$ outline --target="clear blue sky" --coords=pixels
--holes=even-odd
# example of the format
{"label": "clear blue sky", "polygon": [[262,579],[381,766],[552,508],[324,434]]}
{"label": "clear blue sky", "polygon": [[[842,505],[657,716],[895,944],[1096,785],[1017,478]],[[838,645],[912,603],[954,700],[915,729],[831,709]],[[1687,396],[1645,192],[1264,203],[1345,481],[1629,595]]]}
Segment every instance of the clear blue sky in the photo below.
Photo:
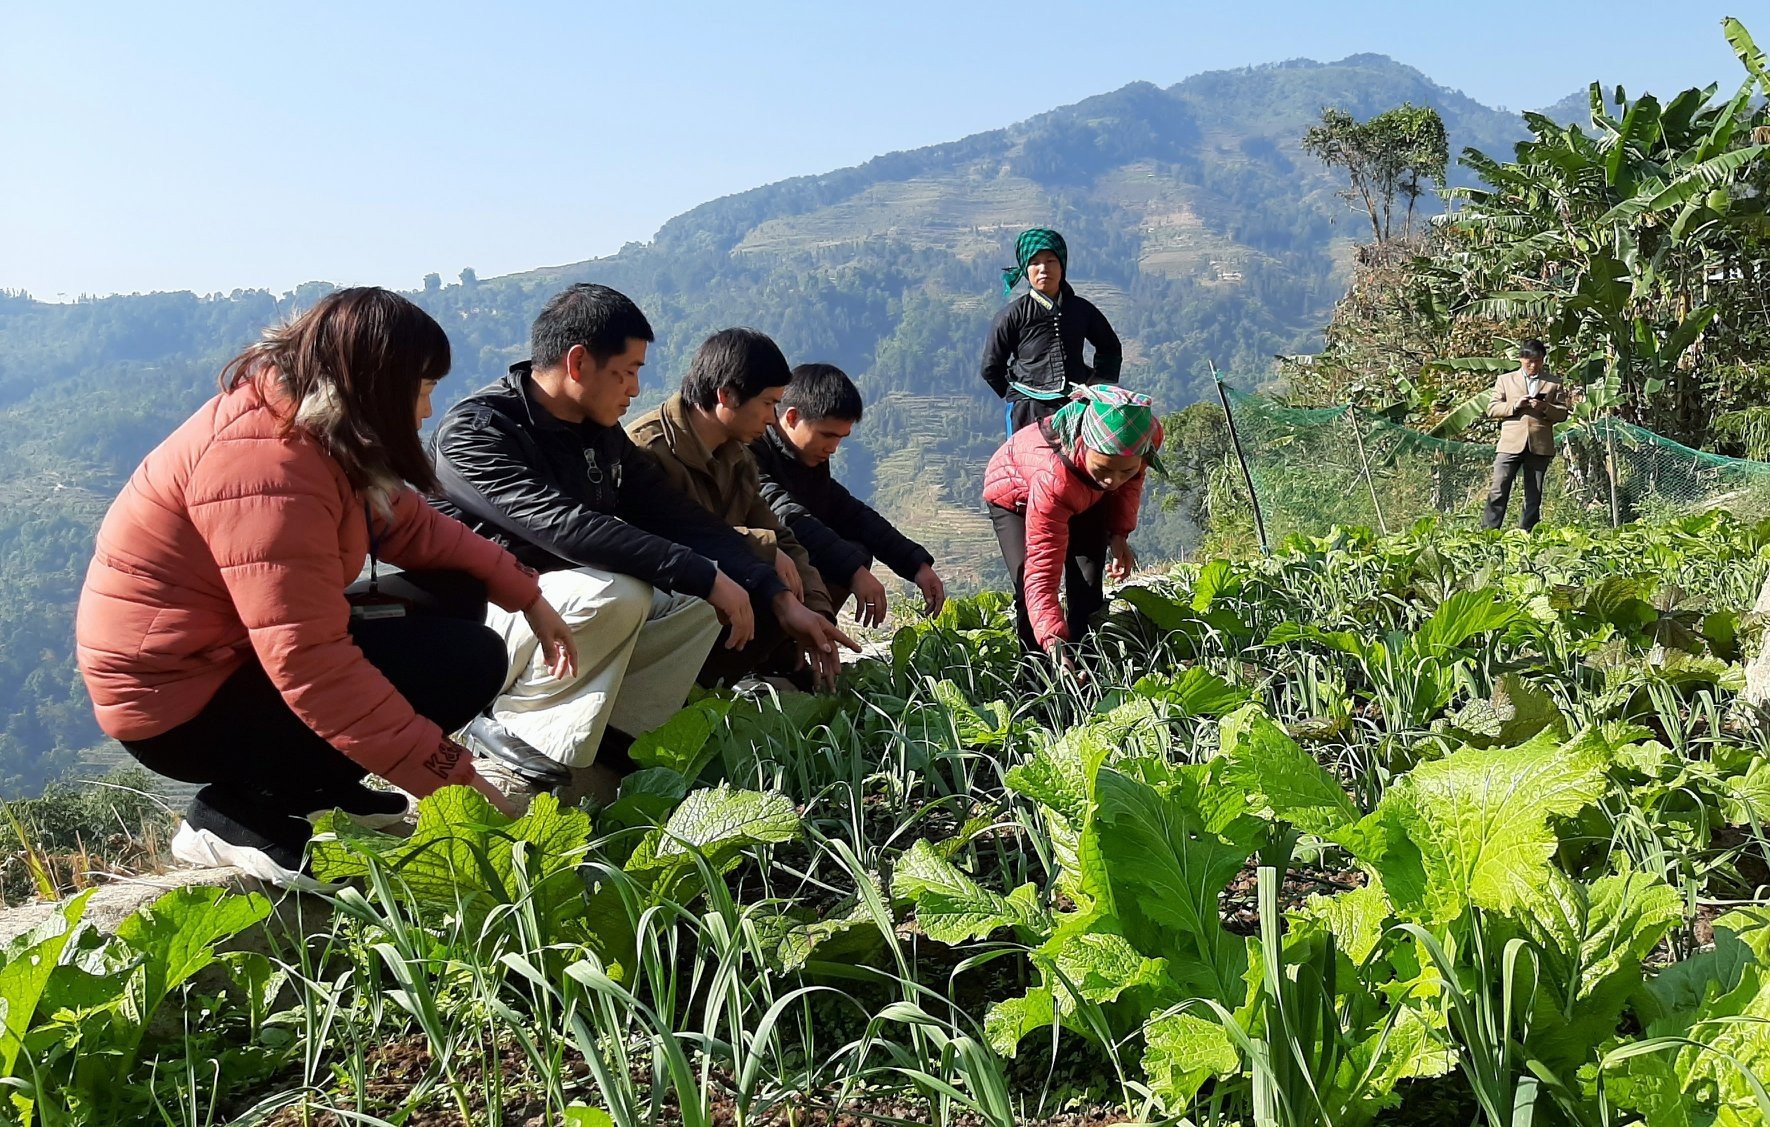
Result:
{"label": "clear blue sky", "polygon": [[1168,85],[1196,72],[1301,57],[1329,60],[1364,51],[1388,54],[1490,105],[1543,106],[1597,79],[1660,92],[1741,76],[1718,28],[1722,15],[1737,14],[1770,42],[1770,16],[1760,0],[1719,4],[1484,0],[1472,3],[1289,0],[1195,3],[1128,2],[666,3],[135,3],[0,0],[0,287],[27,289],[43,299],[160,289],[288,288],[308,279],[413,287],[431,270],[451,279],[466,265],[484,277],[610,253],[699,202],[779,179],[851,165],[880,153],[959,138],[1141,79]]}

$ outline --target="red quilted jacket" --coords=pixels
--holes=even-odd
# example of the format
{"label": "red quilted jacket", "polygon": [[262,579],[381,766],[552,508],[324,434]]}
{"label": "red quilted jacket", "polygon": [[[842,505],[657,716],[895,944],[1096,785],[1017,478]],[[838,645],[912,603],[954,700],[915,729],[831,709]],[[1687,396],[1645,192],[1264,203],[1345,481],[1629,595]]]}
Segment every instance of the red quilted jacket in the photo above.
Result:
{"label": "red quilted jacket", "polygon": [[1018,430],[992,457],[985,472],[984,498],[989,504],[1025,513],[1027,546],[1024,587],[1029,619],[1041,648],[1054,639],[1070,640],[1058,594],[1069,546],[1069,519],[1098,505],[1106,505],[1109,535],[1128,535],[1135,528],[1146,472],[1142,472],[1112,492],[1105,491],[1055,447],[1042,426],[1032,425]]}
{"label": "red quilted jacket", "polygon": [[[363,501],[335,460],[307,435],[280,436],[280,417],[254,384],[212,398],[143,461],[110,509],[100,530],[76,618],[77,659],[102,729],[119,740],[147,739],[193,718],[253,652],[292,710],[321,737],[368,770],[420,796],[471,776],[472,764],[434,723],[420,716],[352,642],[345,589],[360,573],[369,545]],[[487,582],[490,599],[511,610],[527,607],[539,594],[538,580],[509,553],[434,510],[410,489],[400,489],[388,515],[376,515],[382,558],[407,569],[445,568],[465,571]]]}

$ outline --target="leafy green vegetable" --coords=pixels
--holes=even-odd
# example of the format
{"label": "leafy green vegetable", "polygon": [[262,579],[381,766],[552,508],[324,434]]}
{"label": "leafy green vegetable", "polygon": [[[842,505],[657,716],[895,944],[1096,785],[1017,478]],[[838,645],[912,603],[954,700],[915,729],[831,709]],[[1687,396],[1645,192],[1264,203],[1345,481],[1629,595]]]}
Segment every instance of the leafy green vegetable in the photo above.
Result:
{"label": "leafy green vegetable", "polygon": [[1176,676],[1146,675],[1132,686],[1133,693],[1163,701],[1188,716],[1218,716],[1226,714],[1246,702],[1251,694],[1247,689],[1232,685],[1212,672],[1199,666],[1191,666]]}
{"label": "leafy green vegetable", "polygon": [[1169,1107],[1186,1106],[1207,1079],[1232,1073],[1241,1065],[1241,1059],[1233,1041],[1221,1024],[1189,1013],[1181,1012],[1154,1017],[1144,1027],[1145,1047],[1142,1066],[1151,1088]]}
{"label": "leafy green vegetable", "polygon": [[1465,749],[1439,761],[1421,764],[1391,787],[1374,813],[1360,823],[1366,856],[1379,872],[1392,900],[1403,914],[1429,922],[1447,923],[1471,906],[1507,913],[1529,909],[1549,874],[1549,860],[1558,842],[1548,819],[1575,814],[1604,791],[1603,753],[1591,740],[1577,740],[1567,746],[1546,736],[1515,748]]}
{"label": "leafy green vegetable", "polygon": [[956,683],[943,678],[933,685],[934,700],[950,721],[962,746],[984,748],[1000,748],[1015,730],[1008,704],[1000,700],[990,701],[978,707],[972,706]]}
{"label": "leafy green vegetable", "polygon": [[1440,658],[1476,636],[1505,628],[1522,618],[1522,611],[1504,602],[1490,588],[1456,592],[1439,604],[1432,614],[1413,636],[1413,651],[1422,658]]}
{"label": "leafy green vegetable", "polygon": [[1248,860],[1253,845],[1230,842],[1207,829],[1196,808],[1111,769],[1101,769],[1096,781],[1100,853],[1111,883],[1113,909],[1126,923],[1128,936],[1143,950],[1166,953],[1177,949],[1182,958],[1170,957],[1170,974],[1209,991],[1209,996],[1230,1004],[1240,1004],[1246,955],[1242,941],[1226,932],[1219,921],[1218,896]]}
{"label": "leafy green vegetable", "polygon": [[1360,815],[1353,802],[1312,756],[1303,750],[1258,707],[1249,706],[1224,719],[1220,732],[1224,759],[1223,780],[1241,789],[1256,806],[1264,806],[1274,818],[1294,824],[1299,830],[1332,840],[1343,840]]}
{"label": "leafy green vegetable", "polygon": [[1542,688],[1524,681],[1518,673],[1506,673],[1496,680],[1489,700],[1472,700],[1450,718],[1451,728],[1466,741],[1477,746],[1514,746],[1525,742],[1545,731],[1553,731],[1558,738],[1566,737],[1566,722],[1552,696]]}
{"label": "leafy green vegetable", "polygon": [[4,1004],[3,1038],[0,1042],[0,1077],[12,1077],[28,1031],[32,1028],[44,992],[91,894],[90,890],[68,901],[61,910],[36,928],[13,940],[0,955],[0,1003]]}
{"label": "leafy green vegetable", "polygon": [[715,873],[723,873],[738,862],[744,850],[756,845],[789,841],[798,835],[802,824],[790,801],[783,795],[733,789],[725,784],[692,792],[662,826],[646,834],[624,867],[626,872],[649,886],[656,897],[683,901],[701,888],[697,858]]}
{"label": "leafy green vegetable", "polygon": [[1365,963],[1378,948],[1392,914],[1392,909],[1379,881],[1375,880],[1365,886],[1331,896],[1312,895],[1292,917],[1293,925],[1302,933],[1313,927],[1322,929],[1332,936],[1338,949],[1356,967]]}
{"label": "leafy green vegetable", "polygon": [[1661,879],[1632,871],[1607,875],[1587,886],[1550,870],[1550,878],[1523,919],[1526,931],[1538,939],[1541,989],[1556,999],[1557,1005],[1537,1005],[1530,1041],[1545,1061],[1555,1067],[1576,1067],[1591,1050],[1613,1036],[1628,998],[1643,987],[1642,962],[1681,918],[1681,905],[1676,892]]}
{"label": "leafy green vegetable", "polygon": [[217,945],[266,919],[272,910],[269,900],[256,893],[237,895],[215,886],[176,887],[119,923],[115,935],[141,955],[130,976],[123,1012],[141,1029],[166,998],[217,958]]}
{"label": "leafy green vegetable", "polygon": [[616,800],[601,812],[600,821],[606,825],[619,826],[650,826],[662,823],[687,795],[691,786],[690,779],[671,767],[650,767],[634,771],[621,779]]}
{"label": "leafy green vegetable", "polygon": [[1023,1038],[1036,1031],[1054,1025],[1057,1019],[1054,995],[1051,987],[1039,986],[1031,989],[1023,996],[1006,999],[992,1004],[986,1014],[984,1024],[986,1038],[993,1049],[1003,1057],[1014,1057]]}
{"label": "leafy green vegetable", "polygon": [[[419,904],[449,912],[458,908],[477,920],[498,906],[533,897],[540,918],[559,926],[584,914],[575,868],[585,857],[591,826],[587,813],[562,809],[553,795],[537,794],[524,816],[513,821],[493,808],[481,792],[464,785],[443,788],[420,802],[417,829],[406,839],[362,828],[335,810],[318,822],[311,855],[314,874],[325,882],[365,878],[376,866],[391,875]],[[524,872],[518,876],[519,852]]]}
{"label": "leafy green vegetable", "polygon": [[793,971],[806,967],[812,960],[856,962],[881,949],[884,944],[884,937],[870,907],[857,895],[822,915],[807,919],[784,917],[785,925],[781,930],[776,949],[782,971]]}
{"label": "leafy green vegetable", "polygon": [[628,755],[643,767],[668,768],[692,783],[717,754],[717,746],[709,740],[715,729],[731,709],[733,701],[711,697],[703,697],[688,704],[655,729],[635,738]]}
{"label": "leafy green vegetable", "polygon": [[999,928],[1014,926],[1040,931],[1048,922],[1036,899],[1036,890],[1029,883],[1005,896],[984,889],[937,853],[928,841],[919,839],[894,867],[890,889],[894,898],[915,903],[917,921],[928,937],[951,945],[982,938]]}

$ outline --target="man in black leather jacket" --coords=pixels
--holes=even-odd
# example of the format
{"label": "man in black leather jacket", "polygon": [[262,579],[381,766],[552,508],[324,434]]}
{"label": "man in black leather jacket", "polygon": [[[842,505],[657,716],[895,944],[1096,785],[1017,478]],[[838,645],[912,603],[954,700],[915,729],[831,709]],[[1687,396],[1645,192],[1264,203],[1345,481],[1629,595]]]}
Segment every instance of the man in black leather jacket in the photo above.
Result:
{"label": "man in black leather jacket", "polygon": [[781,402],[779,421],[750,447],[760,471],[762,494],[780,521],[791,529],[817,569],[837,611],[851,593],[855,599],[855,617],[867,626],[882,624],[886,609],[886,591],[870,569],[876,559],[920,588],[927,614],[938,614],[945,599],[944,583],[934,569],[932,555],[835,480],[828,462],[864,414],[859,390],[842,370],[830,364],[816,363],[796,366]]}
{"label": "man in black leather jacket", "polygon": [[[1122,361],[1122,344],[1104,315],[1092,303],[1076,294],[1067,280],[1067,247],[1061,235],[1047,228],[1032,228],[1019,235],[1016,248],[1017,266],[1004,272],[1004,296],[1011,294],[1015,283],[1024,275],[1029,290],[1003,308],[992,323],[982,362],[982,379],[1004,402],[1007,435],[1053,414],[1067,402],[1070,387],[1118,382]],[[1084,342],[1095,346],[1092,369],[1084,361]]]}
{"label": "man in black leather jacket", "polygon": [[432,442],[441,493],[436,507],[504,546],[540,572],[543,594],[571,625],[580,650],[577,676],[558,680],[534,657],[535,641],[522,616],[490,611],[487,622],[504,635],[512,666],[506,690],[465,732],[470,747],[512,769],[500,782],[512,790],[556,789],[568,800],[586,792],[609,798],[627,744],[678,710],[724,624],[726,646],[740,648],[755,633],[753,594],[802,645],[825,642],[826,620],[805,608],[734,532],[668,484],[652,459],[634,446],[618,422],[634,395],[653,331],[631,300],[605,286],[579,284],[552,298],[531,328],[531,361],[514,365],[506,378],[465,398],[446,413]]}

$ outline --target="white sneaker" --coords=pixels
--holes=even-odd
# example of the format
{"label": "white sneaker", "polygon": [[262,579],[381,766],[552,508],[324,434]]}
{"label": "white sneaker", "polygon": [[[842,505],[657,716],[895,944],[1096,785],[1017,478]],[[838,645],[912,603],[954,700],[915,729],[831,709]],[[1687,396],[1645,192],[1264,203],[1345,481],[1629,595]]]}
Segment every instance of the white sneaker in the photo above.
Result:
{"label": "white sneaker", "polygon": [[789,695],[803,695],[803,691],[796,686],[787,678],[776,675],[753,675],[742,678],[731,684],[729,688],[734,694],[760,700]]}
{"label": "white sneaker", "polygon": [[260,849],[228,843],[211,831],[196,828],[182,820],[169,848],[174,857],[192,866],[208,868],[231,867],[273,886],[311,892],[335,891],[343,886],[322,883],[309,876],[282,866]]}
{"label": "white sneaker", "polygon": [[475,758],[475,766],[480,776],[497,788],[510,801],[518,817],[526,813],[536,794],[540,793],[528,778],[518,773],[501,760],[487,756]]}

